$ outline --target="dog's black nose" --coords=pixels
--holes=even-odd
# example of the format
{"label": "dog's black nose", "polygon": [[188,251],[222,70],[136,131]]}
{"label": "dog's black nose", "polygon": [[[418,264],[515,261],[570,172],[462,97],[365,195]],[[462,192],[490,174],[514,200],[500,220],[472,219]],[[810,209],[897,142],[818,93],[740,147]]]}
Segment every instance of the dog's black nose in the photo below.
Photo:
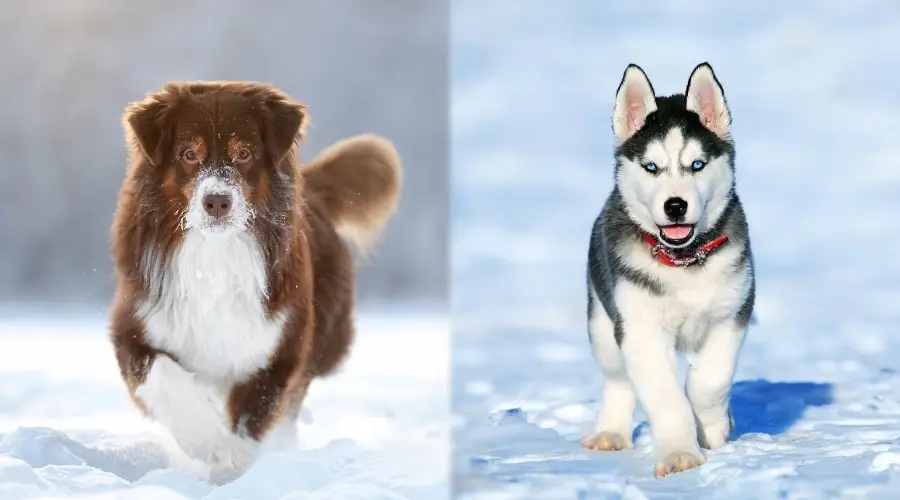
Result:
{"label": "dog's black nose", "polygon": [[203,199],[203,204],[206,213],[212,217],[217,218],[223,218],[227,216],[230,210],[232,203],[231,196],[227,194],[208,194]]}
{"label": "dog's black nose", "polygon": [[685,215],[687,211],[688,205],[687,201],[679,197],[674,197],[666,200],[663,207],[666,215],[673,221],[677,221]]}

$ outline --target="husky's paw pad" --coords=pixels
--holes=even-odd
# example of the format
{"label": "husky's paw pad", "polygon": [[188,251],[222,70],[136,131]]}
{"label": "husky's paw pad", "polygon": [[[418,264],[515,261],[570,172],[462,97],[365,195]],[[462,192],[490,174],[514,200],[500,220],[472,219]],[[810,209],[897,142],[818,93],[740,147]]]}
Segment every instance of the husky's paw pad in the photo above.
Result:
{"label": "husky's paw pad", "polygon": [[619,433],[602,431],[586,437],[582,440],[582,446],[587,449],[599,451],[618,451],[628,449],[632,447],[631,441],[627,440]]}
{"label": "husky's paw pad", "polygon": [[689,452],[684,451],[682,452],[677,452],[667,455],[665,459],[658,463],[655,471],[656,477],[663,477],[669,474],[685,471],[699,466],[706,463],[706,459],[701,453]]}

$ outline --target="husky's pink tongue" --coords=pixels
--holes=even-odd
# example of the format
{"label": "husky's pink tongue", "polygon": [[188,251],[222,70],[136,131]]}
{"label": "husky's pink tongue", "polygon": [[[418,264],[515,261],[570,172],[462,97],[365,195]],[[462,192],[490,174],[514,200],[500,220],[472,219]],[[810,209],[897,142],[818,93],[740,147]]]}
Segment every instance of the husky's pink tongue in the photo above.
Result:
{"label": "husky's pink tongue", "polygon": [[686,238],[690,233],[691,229],[691,225],[674,225],[661,228],[663,234],[667,239],[672,240],[680,240]]}

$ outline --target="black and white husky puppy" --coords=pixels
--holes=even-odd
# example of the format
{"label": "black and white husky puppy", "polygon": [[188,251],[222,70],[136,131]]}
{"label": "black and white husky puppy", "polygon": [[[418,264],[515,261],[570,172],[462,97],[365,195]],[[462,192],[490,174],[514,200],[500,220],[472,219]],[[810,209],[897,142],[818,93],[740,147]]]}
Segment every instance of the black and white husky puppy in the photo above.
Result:
{"label": "black and white husky puppy", "polygon": [[[734,425],[729,412],[729,396],[738,354],[752,313],[755,285],[747,222],[735,188],[734,162],[735,150],[731,134],[731,119],[722,88],[709,64],[703,62],[691,72],[685,93],[659,98],[642,68],[629,64],[618,89],[612,121],[615,143],[615,186],[592,229],[588,259],[588,329],[595,356],[606,378],[602,407],[594,432],[583,441],[585,447],[597,450],[620,450],[632,447],[633,416],[638,398],[648,417],[657,461],[656,476],[687,470],[706,462],[700,446],[711,450],[724,444]],[[690,364],[685,392],[678,383],[676,352],[684,352]]]}

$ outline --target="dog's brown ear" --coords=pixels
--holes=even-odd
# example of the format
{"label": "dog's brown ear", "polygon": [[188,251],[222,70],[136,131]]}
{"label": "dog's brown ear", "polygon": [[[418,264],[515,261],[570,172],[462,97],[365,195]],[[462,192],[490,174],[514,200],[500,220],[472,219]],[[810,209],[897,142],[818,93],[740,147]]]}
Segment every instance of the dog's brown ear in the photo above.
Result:
{"label": "dog's brown ear", "polygon": [[145,155],[152,165],[157,166],[161,164],[171,143],[172,125],[172,119],[174,115],[174,97],[167,85],[166,90],[149,94],[144,100],[131,103],[127,107],[123,117],[123,123],[126,129],[126,135],[132,145]]}
{"label": "dog's brown ear", "polygon": [[303,138],[307,121],[306,109],[304,105],[294,102],[285,94],[275,89],[270,89],[266,92],[262,108],[263,126],[263,137],[266,149],[273,164],[279,166],[285,157],[291,150],[295,143]]}

